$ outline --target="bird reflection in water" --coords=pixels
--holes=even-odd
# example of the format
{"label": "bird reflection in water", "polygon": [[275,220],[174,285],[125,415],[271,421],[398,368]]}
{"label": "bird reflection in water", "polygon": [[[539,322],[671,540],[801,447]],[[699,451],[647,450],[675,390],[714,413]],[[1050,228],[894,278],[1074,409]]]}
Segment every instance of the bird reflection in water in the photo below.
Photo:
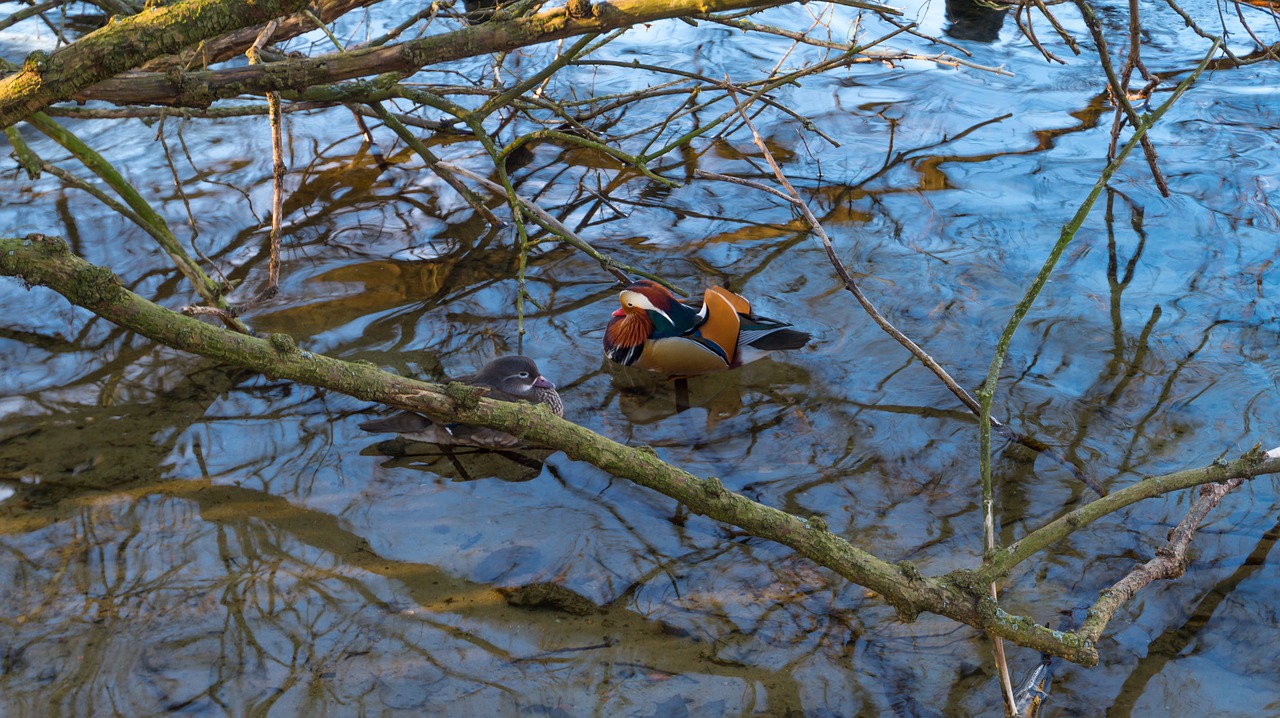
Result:
{"label": "bird reflection in water", "polygon": [[944,31],[946,35],[955,39],[987,43],[992,43],[997,40],[1009,7],[1007,4],[985,0],[946,0],[946,17],[950,24]]}
{"label": "bird reflection in water", "polygon": [[722,422],[742,414],[750,402],[770,393],[777,386],[806,385],[810,377],[802,367],[776,360],[765,360],[745,366],[735,371],[712,374],[674,381],[659,373],[619,367],[611,362],[605,362],[615,389],[619,392],[618,409],[631,424],[654,424],[691,409],[705,409],[707,429],[713,429]]}
{"label": "bird reflection in water", "polygon": [[534,448],[520,449],[483,449],[467,447],[438,446],[396,438],[369,446],[361,451],[361,455],[389,457],[381,466],[388,469],[399,468],[425,472],[450,481],[467,482],[485,479],[494,479],[513,483],[533,480],[542,474],[545,460],[554,452],[547,449]]}

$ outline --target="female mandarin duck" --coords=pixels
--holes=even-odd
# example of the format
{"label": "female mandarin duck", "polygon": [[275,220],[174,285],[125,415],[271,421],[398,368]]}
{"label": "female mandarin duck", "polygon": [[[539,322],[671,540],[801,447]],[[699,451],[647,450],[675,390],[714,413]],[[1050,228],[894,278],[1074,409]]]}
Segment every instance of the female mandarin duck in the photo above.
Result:
{"label": "female mandarin duck", "polygon": [[706,290],[702,307],[698,310],[680,302],[663,286],[648,280],[640,280],[620,293],[621,308],[614,312],[605,332],[604,352],[609,359],[622,364],[679,376],[687,376],[720,372],[754,361],[773,351],[800,348],[808,342],[811,335],[794,329],[787,323],[752,314],[750,304],[745,298],[718,286]]}
{"label": "female mandarin duck", "polygon": [[[490,361],[477,373],[457,378],[458,382],[487,389],[485,397],[499,401],[545,404],[558,416],[563,416],[563,405],[554,385],[542,376],[533,360],[524,356],[503,356]],[[488,448],[513,448],[521,445],[521,440],[510,434],[494,429],[463,424],[442,425],[421,414],[404,411],[382,419],[364,422],[358,425],[362,430],[373,433],[395,433],[408,440],[445,445],[458,445]]]}

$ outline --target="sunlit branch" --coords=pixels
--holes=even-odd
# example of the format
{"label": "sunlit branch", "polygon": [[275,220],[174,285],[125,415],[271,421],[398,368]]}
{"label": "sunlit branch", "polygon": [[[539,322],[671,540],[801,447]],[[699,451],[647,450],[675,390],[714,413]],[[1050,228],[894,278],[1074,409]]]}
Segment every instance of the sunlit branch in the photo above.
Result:
{"label": "sunlit branch", "polygon": [[[271,223],[269,234],[268,282],[263,290],[235,310],[240,313],[275,297],[279,290],[281,235],[284,190],[283,186],[286,170],[283,160],[282,117],[280,96],[278,92],[267,92],[267,99],[271,136],[273,192]],[[261,64],[261,53],[264,46],[269,42],[279,23],[274,19],[264,27],[249,49],[245,53],[251,64]]]}
{"label": "sunlit branch", "polygon": [[[254,42],[266,25],[266,21],[255,25],[220,35],[182,50],[176,54],[158,57],[148,62],[142,69],[162,72],[177,69],[187,70],[193,67],[207,67],[235,57],[245,52]],[[311,31],[317,27],[314,17],[322,22],[331,22],[353,10],[374,4],[379,0],[318,0],[300,8],[305,11],[275,18],[279,23],[272,35],[279,42]]]}
{"label": "sunlit branch", "polygon": [[158,5],[147,13],[121,18],[51,54],[38,52],[30,54],[19,72],[0,78],[0,127],[5,127],[96,83],[153,58],[242,27],[271,20],[305,7],[305,0],[259,0],[250,4],[233,0],[185,0],[169,5]]}
{"label": "sunlit branch", "polygon": [[[381,47],[276,62],[265,65],[190,72],[153,73],[143,72],[123,73],[77,95],[81,98],[127,103],[193,104],[202,107],[217,99],[275,91],[296,91],[315,85],[384,73],[412,74],[423,67],[583,35],[599,33],[643,23],[677,17],[695,11],[711,12],[737,8],[765,8],[786,4],[786,0],[617,0],[593,3],[587,16],[575,17],[564,6],[513,19],[495,19],[479,25]],[[66,97],[88,86],[77,86],[50,98],[45,104]],[[0,125],[4,125],[5,106],[0,102]]]}

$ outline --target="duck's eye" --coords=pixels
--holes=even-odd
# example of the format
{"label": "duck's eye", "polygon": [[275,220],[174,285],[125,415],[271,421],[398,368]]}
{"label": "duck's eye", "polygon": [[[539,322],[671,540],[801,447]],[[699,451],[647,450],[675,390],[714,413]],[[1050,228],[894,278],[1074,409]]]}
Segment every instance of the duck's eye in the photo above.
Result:
{"label": "duck's eye", "polygon": [[531,375],[526,371],[522,371],[517,375],[521,378],[527,378]]}
{"label": "duck's eye", "polygon": [[628,302],[627,305],[627,307],[632,308],[635,306],[634,303]]}

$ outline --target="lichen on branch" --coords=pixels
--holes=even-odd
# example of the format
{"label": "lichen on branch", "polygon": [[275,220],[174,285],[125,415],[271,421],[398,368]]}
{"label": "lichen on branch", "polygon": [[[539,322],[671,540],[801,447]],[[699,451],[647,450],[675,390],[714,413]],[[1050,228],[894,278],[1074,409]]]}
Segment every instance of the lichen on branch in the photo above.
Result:
{"label": "lichen on branch", "polygon": [[163,308],[127,290],[113,272],[76,257],[61,239],[32,234],[25,238],[0,238],[0,274],[21,278],[28,286],[47,286],[82,308],[167,346],[289,380],[451,420],[498,429],[551,448],[677,500],[696,513],[740,527],[755,536],[784,544],[803,556],[880,595],[906,621],[926,612],[938,614],[1034,649],[1086,665],[1097,664],[1096,638],[1104,627],[1095,621],[1086,633],[1049,630],[1029,617],[1008,614],[985,593],[990,582],[1029,556],[1100,518],[1139,500],[1198,485],[1280,472],[1280,459],[1254,452],[1236,461],[1145,480],[1081,507],[989,558],[979,570],[954,571],[943,576],[926,576],[908,562],[891,563],[830,532],[822,519],[797,517],[727,490],[714,478],[701,478],[663,461],[652,449],[623,445],[535,406],[479,399],[451,388],[385,373],[369,364],[347,362],[300,349],[288,335],[258,338],[225,330]]}

